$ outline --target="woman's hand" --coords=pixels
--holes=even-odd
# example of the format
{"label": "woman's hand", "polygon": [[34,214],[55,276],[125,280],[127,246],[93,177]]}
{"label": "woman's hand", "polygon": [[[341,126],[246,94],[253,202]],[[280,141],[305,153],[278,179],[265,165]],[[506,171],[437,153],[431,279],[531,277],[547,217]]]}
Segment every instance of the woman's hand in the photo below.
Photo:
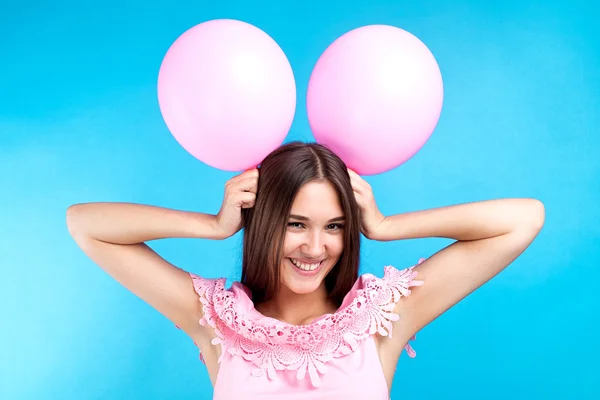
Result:
{"label": "woman's hand", "polygon": [[355,172],[349,169],[348,169],[354,193],[361,212],[361,229],[364,236],[372,240],[380,240],[383,236],[381,231],[385,217],[380,211],[375,201],[374,195],[370,184],[363,179]]}
{"label": "woman's hand", "polygon": [[234,177],[226,182],[223,202],[220,210],[216,217],[217,228],[222,235],[224,239],[233,235],[239,231],[242,227],[242,221],[241,208],[252,208],[255,203],[259,174],[258,169],[252,169]]}

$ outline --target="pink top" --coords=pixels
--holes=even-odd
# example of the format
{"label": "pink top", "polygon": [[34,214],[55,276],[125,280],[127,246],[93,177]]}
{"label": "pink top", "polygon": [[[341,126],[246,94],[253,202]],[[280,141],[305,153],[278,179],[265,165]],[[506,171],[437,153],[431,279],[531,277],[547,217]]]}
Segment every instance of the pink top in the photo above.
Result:
{"label": "pink top", "polygon": [[[373,337],[375,333],[392,338],[392,322],[398,320],[398,315],[393,312],[394,306],[402,296],[409,296],[412,286],[420,286],[424,282],[414,280],[417,274],[413,267],[400,270],[387,265],[382,279],[369,274],[361,275],[345,298],[340,308],[335,313],[321,316],[308,325],[296,326],[263,315],[255,310],[248,288],[236,281],[229,290],[224,287],[226,279],[206,279],[190,273],[195,289],[203,306],[205,315],[199,323],[213,327],[217,336],[211,343],[223,346],[218,375],[214,389],[214,399],[246,399],[250,400],[267,399],[313,400],[332,399],[389,399],[389,393]],[[416,355],[408,343],[405,348],[410,358]]]}

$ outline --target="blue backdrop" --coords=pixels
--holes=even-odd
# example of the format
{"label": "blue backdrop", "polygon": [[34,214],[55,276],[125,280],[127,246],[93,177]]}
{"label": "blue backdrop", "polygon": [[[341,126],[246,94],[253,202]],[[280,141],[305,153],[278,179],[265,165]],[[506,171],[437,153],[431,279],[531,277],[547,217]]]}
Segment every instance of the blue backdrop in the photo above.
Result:
{"label": "blue backdrop", "polygon": [[[441,68],[445,86],[445,102],[439,125],[426,146],[403,167],[369,178],[382,211],[387,214],[500,197],[537,197],[546,204],[546,226],[532,246],[503,273],[424,329],[415,341],[417,359],[401,358],[394,383],[392,399],[600,399],[599,359],[600,201],[600,33],[591,1],[561,0],[510,1],[494,4],[476,0],[431,1],[377,0],[315,1],[153,1],[129,0],[90,2],[58,0],[2,3],[0,7],[0,192],[0,307],[3,327],[0,332],[0,399],[209,399],[212,387],[192,341],[163,317],[110,278],[85,257],[70,238],[65,223],[65,211],[72,203],[96,201],[129,201],[216,214],[222,199],[223,183],[233,175],[202,164],[180,147],[164,125],[157,105],[156,82],[160,63],[172,41],[192,26],[214,18],[235,18],[254,24],[269,33],[285,51],[294,70],[298,89],[298,110],[288,140],[312,140],[305,111],[305,95],[310,72],[321,53],[335,38],[356,27],[376,23],[395,25],[416,34],[431,49]],[[151,243],[170,262],[204,276],[237,279],[240,272],[241,236],[224,241],[168,240]],[[440,238],[391,243],[364,242],[362,271],[381,275],[384,265],[409,266],[450,243]]]}

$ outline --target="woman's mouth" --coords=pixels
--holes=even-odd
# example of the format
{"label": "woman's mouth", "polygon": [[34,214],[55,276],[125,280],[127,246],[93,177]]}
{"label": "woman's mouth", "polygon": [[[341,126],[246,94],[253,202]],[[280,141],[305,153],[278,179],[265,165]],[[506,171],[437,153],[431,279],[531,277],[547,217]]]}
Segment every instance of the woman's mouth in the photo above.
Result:
{"label": "woman's mouth", "polygon": [[319,271],[322,265],[324,260],[319,261],[315,260],[310,261],[308,260],[301,260],[292,258],[288,258],[296,271],[300,274],[305,276],[309,276],[316,275]]}

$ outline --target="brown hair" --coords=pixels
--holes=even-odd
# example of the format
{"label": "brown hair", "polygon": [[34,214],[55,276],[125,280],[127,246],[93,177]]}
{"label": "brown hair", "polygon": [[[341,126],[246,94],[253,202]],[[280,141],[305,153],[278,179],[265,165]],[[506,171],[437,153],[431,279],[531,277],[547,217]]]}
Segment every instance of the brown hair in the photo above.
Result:
{"label": "brown hair", "polygon": [[283,257],[283,244],[292,205],[296,195],[304,184],[314,181],[327,181],[331,183],[338,194],[345,218],[344,231],[344,249],[337,263],[325,278],[325,285],[331,301],[340,306],[344,297],[350,290],[358,277],[360,250],[360,220],[359,209],[354,196],[347,168],[343,161],[325,146],[315,143],[290,142],[276,149],[264,159],[259,169],[259,177],[256,200],[253,208],[243,209],[244,225],[242,273],[241,282],[250,289],[254,303],[258,304],[273,299],[278,292],[280,283],[280,267]]}

